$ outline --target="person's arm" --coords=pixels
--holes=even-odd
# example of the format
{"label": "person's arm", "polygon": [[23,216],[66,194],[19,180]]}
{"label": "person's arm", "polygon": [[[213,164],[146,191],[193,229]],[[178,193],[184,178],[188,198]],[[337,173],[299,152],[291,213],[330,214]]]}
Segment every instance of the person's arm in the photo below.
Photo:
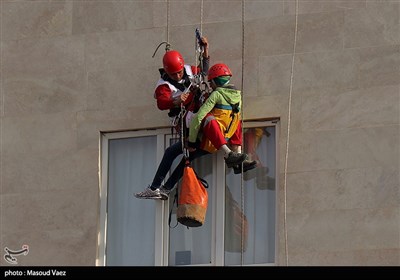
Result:
{"label": "person's arm", "polygon": [[201,37],[201,45],[203,49],[203,52],[201,61],[201,65],[199,64],[196,66],[191,66],[193,74],[198,74],[201,72],[203,73],[201,74],[207,75],[209,69],[210,61],[209,50],[209,46],[208,41],[206,37]]}
{"label": "person's arm", "polygon": [[201,41],[203,48],[203,58],[209,59],[209,46],[208,41],[206,37],[203,37],[201,38],[202,42]]}
{"label": "person's arm", "polygon": [[179,106],[182,102],[186,102],[189,96],[189,93],[183,94],[175,98],[172,98],[172,94],[171,90],[168,85],[164,84],[163,84],[159,86],[158,86],[155,91],[155,97],[157,100],[157,107],[161,110],[166,110],[174,108]]}
{"label": "person's arm", "polygon": [[206,37],[202,37],[201,40],[202,40],[203,50],[202,68],[202,70],[205,75],[208,73],[210,62],[209,49],[209,45],[208,41]]}
{"label": "person's arm", "polygon": [[193,116],[189,129],[189,134],[188,143],[189,147],[195,147],[195,145],[198,133],[200,129],[203,118],[212,110],[217,103],[219,98],[219,92],[215,91],[211,93],[211,94],[205,102],[200,108],[198,112]]}
{"label": "person's arm", "polygon": [[207,58],[203,58],[202,62],[202,66],[203,72],[206,76],[207,75],[209,68],[210,62],[209,64],[210,60],[209,57]]}
{"label": "person's arm", "polygon": [[173,103],[173,101],[171,93],[172,93],[168,85],[164,84],[159,86],[158,86],[155,91],[155,97],[157,101],[157,105],[158,109],[162,110],[166,110],[171,109],[176,106]]}

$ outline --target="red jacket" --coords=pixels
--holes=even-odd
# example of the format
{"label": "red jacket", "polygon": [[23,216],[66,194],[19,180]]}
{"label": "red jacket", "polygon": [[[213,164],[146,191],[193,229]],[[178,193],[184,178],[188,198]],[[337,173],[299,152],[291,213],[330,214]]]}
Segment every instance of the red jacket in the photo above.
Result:
{"label": "red jacket", "polygon": [[[173,97],[173,93],[170,87],[167,83],[165,83],[157,86],[155,90],[155,94],[154,95],[157,101],[157,105],[158,109],[163,110],[168,110],[179,107],[174,104],[173,103],[174,98]],[[185,107],[186,106],[193,100],[194,96],[194,94],[190,94],[188,98],[184,103]],[[192,66],[191,67],[192,73],[199,73],[197,72],[201,70],[198,67]]]}

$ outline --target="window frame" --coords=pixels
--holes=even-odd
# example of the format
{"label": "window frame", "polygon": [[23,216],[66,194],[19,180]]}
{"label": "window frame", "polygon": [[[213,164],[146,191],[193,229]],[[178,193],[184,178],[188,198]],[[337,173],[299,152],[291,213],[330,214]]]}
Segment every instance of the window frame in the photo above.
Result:
{"label": "window frame", "polygon": [[[164,139],[166,134],[170,133],[171,129],[167,128],[158,129],[117,132],[104,132],[100,133],[100,143],[99,164],[100,162],[99,170],[102,170],[99,174],[99,192],[100,206],[97,248],[96,266],[105,266],[106,264],[107,217],[107,202],[108,180],[108,170],[109,148],[109,141],[115,139],[149,136],[157,136],[157,143],[164,143]],[[156,213],[155,226],[156,230],[155,247],[155,265],[162,265],[163,261],[162,254],[163,242],[162,233],[164,209],[163,205],[160,203],[156,203]],[[164,153],[163,145],[157,145],[157,165],[159,164]]]}
{"label": "window frame", "polygon": [[[158,128],[119,132],[104,132],[100,133],[99,170],[99,193],[100,205],[96,266],[106,266],[107,210],[108,169],[109,147],[109,141],[113,139],[118,139],[148,136],[157,136],[157,166],[160,163],[164,153],[166,144],[172,137],[170,128]],[[214,192],[212,198],[213,210],[212,240],[216,240],[211,245],[211,264],[201,264],[201,266],[225,266],[225,260],[224,242],[225,234],[224,229],[225,225],[225,188],[211,188],[210,190]],[[155,232],[155,257],[154,264],[157,266],[168,266],[169,244],[169,228],[168,224],[169,210],[169,203],[160,200],[156,205]],[[276,120],[251,120],[243,122],[243,127],[247,128],[271,126],[275,126],[276,135],[275,142],[276,157],[275,164],[275,197],[276,201],[275,218],[275,263],[253,264],[258,266],[260,265],[271,266],[276,265],[279,248],[278,236],[279,198],[279,133],[280,123],[278,119]],[[222,153],[217,153],[212,156],[213,172],[212,186],[224,186],[226,182],[225,173],[225,165]],[[222,200],[224,203],[216,203]],[[245,266],[252,266],[252,264],[248,264]]]}

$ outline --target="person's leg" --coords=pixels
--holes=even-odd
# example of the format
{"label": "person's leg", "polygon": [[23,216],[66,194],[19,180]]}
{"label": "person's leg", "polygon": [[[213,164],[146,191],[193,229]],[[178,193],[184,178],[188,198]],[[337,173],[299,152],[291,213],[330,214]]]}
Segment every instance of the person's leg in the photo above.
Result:
{"label": "person's leg", "polygon": [[[223,150],[224,154],[225,161],[228,167],[232,167],[235,165],[240,164],[246,159],[247,155],[242,153],[233,152],[227,145],[227,140],[225,139],[218,122],[212,114],[208,114],[203,125],[202,129],[203,133],[203,137],[207,138],[217,150]],[[235,132],[235,143],[241,141],[241,133],[242,132],[238,133],[238,128]]]}
{"label": "person's leg", "polygon": [[[186,159],[182,157],[182,159],[171,175],[165,183],[164,185],[164,189],[167,190],[172,190],[178,181],[182,178],[184,169],[186,163]],[[201,149],[197,148],[194,152],[189,153],[189,160],[190,162],[197,158],[210,153]]]}
{"label": "person's leg", "polygon": [[203,135],[208,139],[209,139],[212,144],[217,150],[221,149],[222,146],[227,144],[227,140],[224,137],[221,131],[221,129],[217,121],[212,114],[208,114],[205,119],[202,129]]}
{"label": "person's leg", "polygon": [[[235,132],[231,138],[230,137],[229,143],[231,146],[233,151],[237,152],[238,153],[242,153],[242,139],[243,141],[241,122],[240,122]],[[252,158],[246,158],[241,164],[233,166],[234,172],[234,174],[239,174],[250,170],[256,168],[257,164],[257,161],[253,160],[250,159]]]}
{"label": "person's leg", "polygon": [[172,145],[165,150],[163,157],[159,165],[153,180],[152,184],[144,189],[144,191],[133,194],[136,198],[145,199],[165,199],[160,190],[161,184],[164,179],[166,175],[169,171],[175,158],[181,154],[182,154],[182,146],[181,141],[179,141]]}
{"label": "person's leg", "polygon": [[241,122],[239,122],[238,126],[231,138],[229,140],[229,144],[233,146],[242,146],[242,129]]}
{"label": "person's leg", "polygon": [[151,185],[151,189],[156,189],[160,187],[166,175],[170,170],[173,162],[179,155],[183,153],[182,148],[182,143],[183,142],[179,141],[174,144],[168,147],[165,151],[162,159],[159,165]]}

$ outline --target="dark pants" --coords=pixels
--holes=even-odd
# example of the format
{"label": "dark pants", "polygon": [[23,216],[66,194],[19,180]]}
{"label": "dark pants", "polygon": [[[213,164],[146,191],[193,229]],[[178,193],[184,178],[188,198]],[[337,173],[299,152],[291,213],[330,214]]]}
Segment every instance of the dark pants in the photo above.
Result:
{"label": "dark pants", "polygon": [[[182,143],[183,142],[179,141],[174,144],[168,147],[165,151],[162,159],[159,165],[151,186],[152,189],[158,188],[162,183],[166,175],[170,170],[173,162],[177,157],[183,153],[182,148]],[[184,156],[171,175],[165,183],[164,186],[167,189],[172,189],[178,181],[182,178],[185,165],[185,159]],[[189,153],[189,161],[193,160],[204,155],[209,154],[208,152],[201,149],[197,148],[195,152]]]}

